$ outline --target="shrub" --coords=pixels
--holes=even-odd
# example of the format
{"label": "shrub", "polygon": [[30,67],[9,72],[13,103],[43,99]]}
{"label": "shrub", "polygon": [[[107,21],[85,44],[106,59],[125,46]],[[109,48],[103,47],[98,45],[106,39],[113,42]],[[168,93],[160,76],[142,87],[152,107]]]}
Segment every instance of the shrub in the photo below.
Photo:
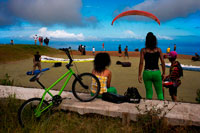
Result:
{"label": "shrub", "polygon": [[14,84],[14,80],[12,79],[11,81],[10,78],[12,76],[10,76],[6,73],[3,79],[0,79],[0,84],[3,85],[8,85],[12,86]]}

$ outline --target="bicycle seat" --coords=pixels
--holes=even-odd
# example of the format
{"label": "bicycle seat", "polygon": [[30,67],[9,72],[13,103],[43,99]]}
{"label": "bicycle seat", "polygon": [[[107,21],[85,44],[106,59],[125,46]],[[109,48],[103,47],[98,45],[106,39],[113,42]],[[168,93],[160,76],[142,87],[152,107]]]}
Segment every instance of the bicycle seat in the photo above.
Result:
{"label": "bicycle seat", "polygon": [[33,82],[37,80],[38,80],[43,73],[41,72],[35,75],[28,81]]}

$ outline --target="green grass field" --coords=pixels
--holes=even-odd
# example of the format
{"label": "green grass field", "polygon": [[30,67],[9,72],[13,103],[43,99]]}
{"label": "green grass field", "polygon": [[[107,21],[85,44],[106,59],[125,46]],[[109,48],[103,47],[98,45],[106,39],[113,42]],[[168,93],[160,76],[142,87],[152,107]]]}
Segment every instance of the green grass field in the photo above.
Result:
{"label": "green grass field", "polygon": [[30,58],[38,51],[40,52],[40,54],[50,55],[63,54],[65,53],[61,51],[50,47],[35,45],[37,46],[33,45],[27,45],[21,44],[17,44],[15,45],[0,45],[0,64],[2,63],[6,63],[8,62],[21,60],[25,59]]}

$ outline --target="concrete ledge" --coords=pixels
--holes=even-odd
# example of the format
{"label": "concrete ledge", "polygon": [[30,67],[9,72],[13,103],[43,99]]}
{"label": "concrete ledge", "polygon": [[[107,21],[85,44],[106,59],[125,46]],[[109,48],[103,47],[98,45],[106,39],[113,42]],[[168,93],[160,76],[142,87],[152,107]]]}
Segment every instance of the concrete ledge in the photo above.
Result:
{"label": "concrete ledge", "polygon": [[[63,92],[61,96],[71,98],[71,99],[62,100],[61,109],[73,111],[80,113],[78,114],[83,114],[92,113],[97,114],[114,117],[119,117],[123,119],[136,121],[139,114],[143,114],[147,111],[153,110],[157,112],[160,117],[164,116],[169,124],[174,125],[191,125],[200,126],[200,104],[180,103],[171,102],[167,101],[151,100],[141,100],[140,104],[124,103],[118,104],[106,102],[96,98],[96,99],[90,102],[81,102],[76,99],[71,92]],[[17,99],[27,100],[28,99],[35,97],[42,97],[42,95],[44,91],[43,89],[32,88],[28,88],[9,86],[0,86],[0,98],[5,98],[11,95],[15,95]],[[53,90],[50,92],[54,94],[58,94],[58,91]],[[47,93],[47,95],[46,99],[49,100],[50,98]]]}

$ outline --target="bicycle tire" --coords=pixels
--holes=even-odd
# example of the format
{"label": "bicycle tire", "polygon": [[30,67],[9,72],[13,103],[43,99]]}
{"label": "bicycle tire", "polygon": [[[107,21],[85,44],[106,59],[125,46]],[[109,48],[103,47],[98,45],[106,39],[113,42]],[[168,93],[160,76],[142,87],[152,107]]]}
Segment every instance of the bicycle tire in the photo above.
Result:
{"label": "bicycle tire", "polygon": [[[97,97],[100,91],[100,84],[99,80],[96,76],[91,73],[83,73],[79,75],[79,77],[84,85],[86,85],[90,88],[87,89],[83,88],[80,84],[77,78],[74,81],[72,85],[72,91],[74,96],[79,100],[83,102],[87,102],[91,101]],[[92,79],[95,80],[96,84],[97,82],[97,88],[95,94],[94,92],[92,96],[91,94],[92,90],[91,89],[92,83]],[[85,90],[83,91],[85,92],[81,92],[81,89]]]}
{"label": "bicycle tire", "polygon": [[[36,109],[36,108],[42,99],[40,98],[32,98],[30,99],[29,99],[23,103],[20,107],[18,111],[18,117],[19,123],[21,127],[25,127],[25,125],[30,126],[29,124],[31,124],[31,125],[35,123],[33,122],[37,122],[42,119],[40,118],[43,117],[41,118],[47,117],[47,115],[50,115],[50,112],[47,113],[46,111],[42,112],[46,114],[46,115],[42,114],[40,117],[36,117],[34,114],[34,109]],[[45,107],[49,105],[49,103],[45,100],[44,99],[43,104],[41,107]],[[28,106],[29,105],[31,106]],[[48,109],[47,110],[48,112]]]}

